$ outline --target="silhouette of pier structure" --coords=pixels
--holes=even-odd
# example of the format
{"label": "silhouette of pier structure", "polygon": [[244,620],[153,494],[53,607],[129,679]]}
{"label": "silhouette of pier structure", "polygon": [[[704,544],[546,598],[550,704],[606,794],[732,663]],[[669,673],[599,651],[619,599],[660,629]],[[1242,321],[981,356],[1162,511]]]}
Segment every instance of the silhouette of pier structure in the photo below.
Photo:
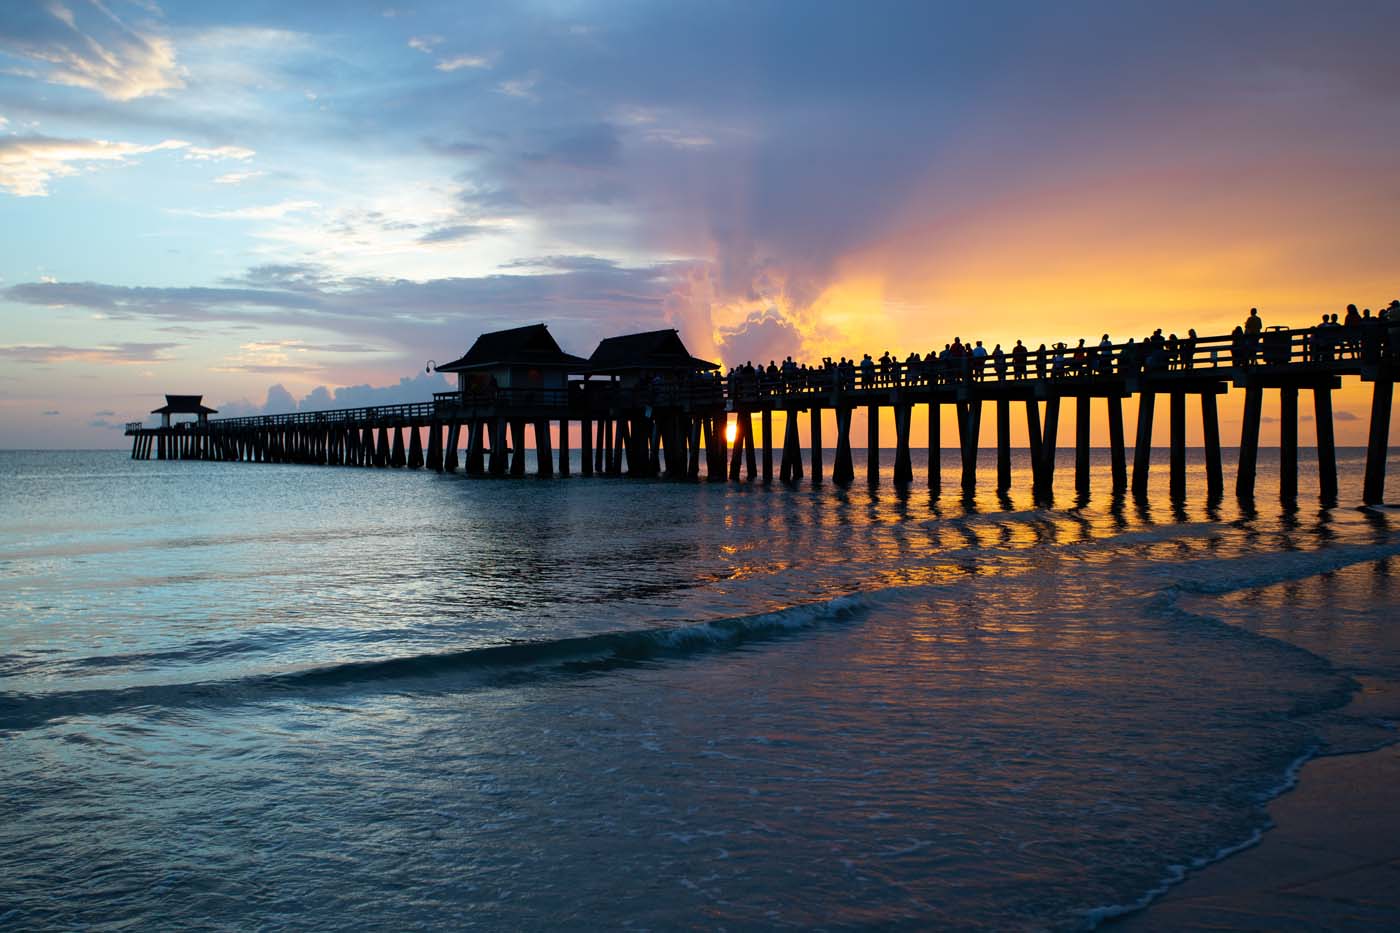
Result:
{"label": "silhouette of pier structure", "polygon": [[[829,478],[840,485],[855,481],[850,425],[857,408],[867,409],[867,478],[879,483],[881,466],[880,409],[893,409],[895,429],[893,480],[903,486],[914,482],[910,438],[916,411],[928,418],[927,485],[937,495],[943,486],[942,418],[950,415],[957,425],[960,447],[955,468],[964,495],[976,491],[984,409],[995,408],[996,490],[1005,494],[1012,485],[1010,430],[1013,410],[1023,410],[1028,431],[1033,491],[1042,500],[1053,495],[1060,410],[1067,402],[1075,405],[1074,488],[1080,496],[1090,493],[1090,422],[1100,404],[1108,423],[1111,492],[1145,494],[1152,463],[1150,444],[1159,396],[1166,397],[1170,439],[1167,467],[1172,498],[1185,496],[1187,407],[1198,407],[1204,440],[1206,493],[1214,499],[1225,492],[1217,398],[1236,388],[1245,394],[1235,493],[1253,499],[1266,391],[1279,397],[1281,495],[1297,498],[1299,393],[1312,393],[1321,499],[1335,502],[1339,491],[1332,396],[1344,377],[1358,377],[1373,387],[1362,501],[1369,504],[1383,501],[1393,390],[1400,354],[1385,327],[1338,331],[1271,329],[1260,334],[1194,338],[1155,360],[1130,343],[1064,352],[1031,351],[1025,366],[968,358],[794,371],[780,376],[720,377],[718,364],[692,357],[674,329],[608,338],[586,359],[563,352],[543,324],[483,334],[461,358],[435,368],[458,376],[458,388],[418,403],[219,419],[194,396],[167,396],[161,427],[127,424],[134,459],[187,459],[428,469],[482,476],[523,476],[532,439],[538,476],[569,475],[572,437],[579,438],[581,474],[773,482],[776,416],[783,420],[777,476],[784,483],[825,481],[822,413],[834,412],[837,436]],[[1134,395],[1139,401],[1130,473],[1122,401]],[[800,445],[799,424],[808,418],[810,450]],[[195,421],[174,422],[174,414],[195,414]]]}

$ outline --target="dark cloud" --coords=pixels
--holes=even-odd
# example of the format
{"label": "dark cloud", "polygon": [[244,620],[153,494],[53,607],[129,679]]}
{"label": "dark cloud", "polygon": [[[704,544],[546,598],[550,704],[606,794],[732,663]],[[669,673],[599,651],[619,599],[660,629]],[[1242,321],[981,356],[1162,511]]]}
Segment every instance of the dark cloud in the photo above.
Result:
{"label": "dark cloud", "polygon": [[42,364],[68,362],[109,363],[126,363],[130,364],[160,362],[169,359],[166,352],[182,345],[177,343],[163,342],[127,342],[95,347],[79,347],[63,345],[20,345],[0,346],[0,358],[15,362],[36,363]]}
{"label": "dark cloud", "polygon": [[424,234],[418,238],[418,242],[425,244],[430,244],[462,241],[474,238],[485,233],[490,229],[479,225],[465,224],[456,224],[436,228]]}
{"label": "dark cloud", "polygon": [[460,157],[475,156],[490,152],[490,148],[482,144],[468,141],[445,141],[429,137],[422,140],[425,148],[437,155]]}
{"label": "dark cloud", "polygon": [[109,410],[103,410],[93,413],[95,418],[111,417],[115,416],[116,412]]}
{"label": "dark cloud", "polygon": [[599,169],[618,165],[622,147],[621,140],[615,127],[604,122],[592,125],[566,130],[559,134],[541,150],[525,153],[522,157],[525,161],[535,163],[551,163],[578,168]]}
{"label": "dark cloud", "polygon": [[[630,268],[595,257],[555,256],[519,262],[516,271],[478,277],[434,279],[419,282],[386,278],[334,278],[310,266],[263,266],[250,269],[246,279],[260,288],[140,287],[94,283],[25,283],[5,289],[0,296],[21,304],[42,307],[72,307],[99,311],[116,318],[165,322],[317,329],[346,339],[307,347],[336,352],[369,352],[373,347],[398,349],[445,358],[459,354],[478,333],[527,321],[553,322],[559,339],[590,348],[602,337],[631,330],[653,329],[668,318],[667,301],[675,281],[690,269],[688,264],[666,263]],[[151,360],[178,344],[122,344],[102,351],[134,360]],[[0,357],[50,359],[82,352],[82,348],[0,348]]]}
{"label": "dark cloud", "polygon": [[48,417],[61,415],[61,412],[58,410],[46,410],[41,412],[41,415]]}
{"label": "dark cloud", "polygon": [[1361,420],[1360,416],[1352,412],[1344,410],[1336,410],[1333,416],[1335,421],[1342,421],[1349,422]]}

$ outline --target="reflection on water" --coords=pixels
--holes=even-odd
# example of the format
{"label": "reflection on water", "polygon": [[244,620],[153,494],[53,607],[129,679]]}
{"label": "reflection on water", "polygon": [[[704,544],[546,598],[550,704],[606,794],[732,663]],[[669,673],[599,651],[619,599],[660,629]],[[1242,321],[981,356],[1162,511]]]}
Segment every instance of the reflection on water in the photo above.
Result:
{"label": "reflection on water", "polygon": [[[119,454],[0,454],[0,879],[0,920],[28,929],[97,923],[306,927],[456,925],[497,927],[853,925],[1078,928],[1258,831],[1261,805],[1301,756],[1389,740],[1371,721],[1339,711],[1356,686],[1395,682],[1400,648],[1386,622],[1395,597],[1400,537],[1387,511],[1322,508],[1305,494],[1284,509],[1266,458],[1254,503],[1207,499],[1198,485],[1171,502],[1161,469],[1148,498],[1112,496],[1098,486],[1087,501],[1063,492],[1051,507],[1031,500],[1028,463],[1016,460],[1011,494],[858,483],[847,489],[592,479],[493,481],[419,473],[243,464],[130,463]],[[1342,451],[1342,477],[1359,480],[1361,453]]]}

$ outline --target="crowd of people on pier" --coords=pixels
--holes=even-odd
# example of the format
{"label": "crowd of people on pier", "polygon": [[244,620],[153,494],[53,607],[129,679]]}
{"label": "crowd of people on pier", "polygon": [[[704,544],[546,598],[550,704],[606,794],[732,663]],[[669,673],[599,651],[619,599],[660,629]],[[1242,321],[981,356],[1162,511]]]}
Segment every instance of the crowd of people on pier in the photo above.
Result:
{"label": "crowd of people on pier", "polygon": [[1377,314],[1348,305],[1344,315],[1325,313],[1319,323],[1306,329],[1266,328],[1256,308],[1227,337],[1200,339],[1193,328],[1183,337],[1157,329],[1146,338],[1115,344],[1107,333],[1095,344],[1081,338],[1073,348],[1062,342],[1030,348],[1019,339],[1008,351],[998,344],[988,351],[982,340],[964,341],[957,336],[940,351],[912,352],[902,360],[886,351],[876,359],[866,352],[860,360],[825,357],[819,365],[798,364],[791,356],[762,366],[750,361],[730,369],[725,378],[729,397],[829,391],[839,389],[913,387],[969,382],[1148,374],[1201,367],[1275,365],[1296,361],[1326,363],[1348,358],[1368,363],[1400,359],[1400,300],[1393,301]]}

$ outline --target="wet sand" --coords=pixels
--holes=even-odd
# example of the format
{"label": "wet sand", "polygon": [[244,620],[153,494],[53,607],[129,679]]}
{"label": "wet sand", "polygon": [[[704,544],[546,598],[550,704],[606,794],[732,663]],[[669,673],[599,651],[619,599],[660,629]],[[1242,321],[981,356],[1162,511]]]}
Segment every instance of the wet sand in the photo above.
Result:
{"label": "wet sand", "polygon": [[[1391,745],[1377,751],[1313,759],[1302,768],[1296,788],[1273,801],[1268,810],[1274,824],[1258,845],[1197,872],[1146,909],[1104,925],[1104,929],[1131,931],[1209,930],[1400,930],[1400,745]],[[1377,696],[1362,690],[1351,710],[1362,713]]]}

